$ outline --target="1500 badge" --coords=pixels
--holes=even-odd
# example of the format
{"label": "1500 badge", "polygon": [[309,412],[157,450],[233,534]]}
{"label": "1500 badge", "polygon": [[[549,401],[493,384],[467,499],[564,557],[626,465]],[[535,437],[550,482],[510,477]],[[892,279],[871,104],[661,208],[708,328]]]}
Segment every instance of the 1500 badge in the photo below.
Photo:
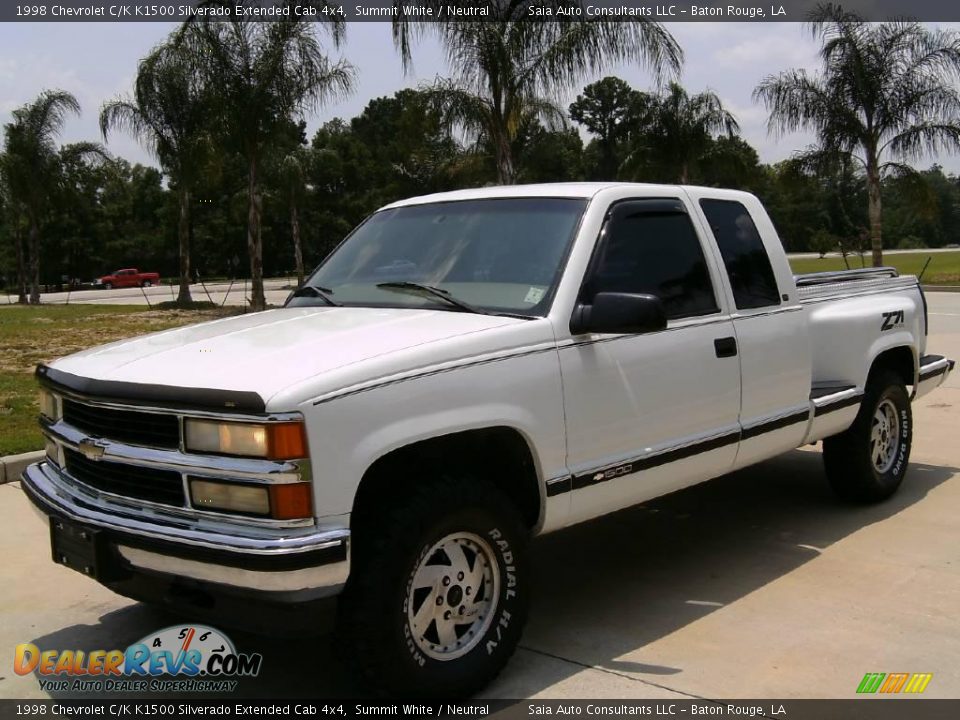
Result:
{"label": "1500 badge", "polygon": [[897,310],[882,313],[881,331],[887,331],[904,324],[904,310]]}

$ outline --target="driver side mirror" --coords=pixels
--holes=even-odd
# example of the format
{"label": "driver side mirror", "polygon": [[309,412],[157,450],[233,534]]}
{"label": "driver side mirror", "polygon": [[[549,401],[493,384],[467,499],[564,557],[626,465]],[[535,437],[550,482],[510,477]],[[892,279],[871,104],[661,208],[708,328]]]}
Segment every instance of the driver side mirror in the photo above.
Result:
{"label": "driver side mirror", "polygon": [[667,326],[666,313],[661,299],[653,295],[612,292],[600,292],[594,297],[592,305],[578,303],[571,319],[570,328],[572,334],[603,333],[638,334],[664,330]]}

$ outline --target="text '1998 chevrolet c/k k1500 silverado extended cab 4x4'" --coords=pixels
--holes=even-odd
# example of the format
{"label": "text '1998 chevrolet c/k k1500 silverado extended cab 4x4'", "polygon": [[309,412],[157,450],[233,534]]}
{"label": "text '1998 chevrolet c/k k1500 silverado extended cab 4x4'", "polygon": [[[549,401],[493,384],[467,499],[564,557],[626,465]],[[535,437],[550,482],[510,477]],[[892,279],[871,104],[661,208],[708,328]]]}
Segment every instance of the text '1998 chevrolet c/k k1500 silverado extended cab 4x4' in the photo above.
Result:
{"label": "text '1998 chevrolet c/k k1500 silverado extended cab 4x4'", "polygon": [[185,589],[212,602],[239,597],[295,604],[338,595],[338,631],[359,671],[380,691],[411,696],[462,696],[481,688],[503,667],[519,641],[531,583],[525,561],[527,540],[674,491],[822,439],[828,481],[846,501],[875,502],[894,494],[906,474],[912,438],[911,401],[943,383],[954,362],[926,352],[927,311],[917,279],[881,269],[793,276],[775,229],[757,198],[742,192],[691,187],[600,183],[496,187],[417,198],[388,205],[363,222],[280,308],[162,332],[74,354],[38,368],[47,458],[24,471],[22,487],[42,514],[50,518],[53,558],[130,597],[162,603]]}

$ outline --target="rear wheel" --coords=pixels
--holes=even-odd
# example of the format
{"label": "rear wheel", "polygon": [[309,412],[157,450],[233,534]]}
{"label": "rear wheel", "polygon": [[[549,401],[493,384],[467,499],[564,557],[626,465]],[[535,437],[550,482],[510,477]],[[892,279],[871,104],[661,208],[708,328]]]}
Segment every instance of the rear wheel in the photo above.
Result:
{"label": "rear wheel", "polygon": [[849,429],[843,433],[824,440],[823,454],[827,477],[834,491],[844,500],[866,503],[881,501],[891,496],[900,486],[907,469],[912,441],[912,414],[909,396],[900,376],[890,371],[880,371],[870,378],[858,415]]}
{"label": "rear wheel", "polygon": [[441,478],[421,483],[369,525],[375,536],[355,546],[350,580],[339,602],[339,632],[356,668],[372,689],[383,694],[413,697],[464,697],[481,689],[498,674],[516,648],[526,616],[527,584],[524,559],[527,531],[513,505],[495,487],[481,480]]}

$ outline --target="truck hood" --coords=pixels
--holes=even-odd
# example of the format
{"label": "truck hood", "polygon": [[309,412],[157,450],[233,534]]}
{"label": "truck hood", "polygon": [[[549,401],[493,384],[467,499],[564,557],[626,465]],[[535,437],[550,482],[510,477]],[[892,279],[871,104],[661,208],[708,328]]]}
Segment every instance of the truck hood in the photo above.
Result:
{"label": "truck hood", "polygon": [[[93,348],[55,361],[51,368],[89,379],[181,387],[256,392],[269,405],[269,399],[280,391],[313,379],[306,392],[316,394],[355,382],[457,358],[476,351],[476,343],[444,342],[506,326],[529,325],[529,320],[435,310],[344,307],[307,307],[282,309],[233,317],[156,333]],[[494,351],[516,345],[519,338],[504,337],[500,342],[493,339],[481,342],[484,351]]]}

